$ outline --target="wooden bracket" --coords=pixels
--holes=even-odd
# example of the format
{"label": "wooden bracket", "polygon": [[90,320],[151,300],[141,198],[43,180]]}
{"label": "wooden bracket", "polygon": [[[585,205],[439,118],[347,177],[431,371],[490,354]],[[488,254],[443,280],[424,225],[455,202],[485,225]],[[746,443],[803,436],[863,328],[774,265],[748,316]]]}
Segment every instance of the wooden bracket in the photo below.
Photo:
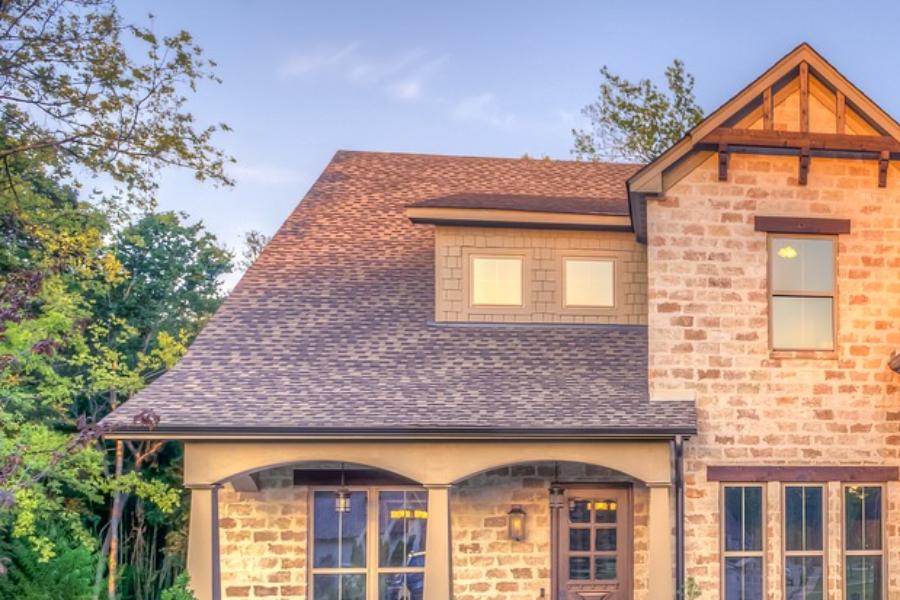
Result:
{"label": "wooden bracket", "polygon": [[887,178],[890,161],[890,151],[883,151],[880,153],[879,168],[879,187],[883,188],[887,187]]}
{"label": "wooden bracket", "polygon": [[800,185],[806,185],[808,180],[808,175],[810,164],[810,149],[807,147],[803,147],[800,152],[799,169],[798,180]]}
{"label": "wooden bracket", "polygon": [[718,149],[718,179],[720,182],[724,182],[728,180],[728,169],[730,158],[730,154],[728,146],[725,144],[719,144]]}
{"label": "wooden bracket", "polygon": [[809,65],[805,61],[800,64],[799,72],[800,88],[800,131],[804,133],[809,132]]}
{"label": "wooden bracket", "polygon": [[846,102],[844,93],[837,89],[836,94],[836,134],[845,134],[846,128]]}
{"label": "wooden bracket", "polygon": [[772,88],[769,87],[764,90],[762,103],[763,113],[763,124],[765,130],[774,130],[774,110]]}

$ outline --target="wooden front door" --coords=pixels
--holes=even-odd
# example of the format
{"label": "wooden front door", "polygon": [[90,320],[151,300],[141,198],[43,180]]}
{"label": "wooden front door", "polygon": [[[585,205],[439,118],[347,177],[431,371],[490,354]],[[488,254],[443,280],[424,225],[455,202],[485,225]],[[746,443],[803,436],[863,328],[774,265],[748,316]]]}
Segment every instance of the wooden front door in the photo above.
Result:
{"label": "wooden front door", "polygon": [[565,501],[559,511],[555,544],[557,551],[557,573],[556,600],[630,600],[632,576],[632,548],[631,489],[626,487],[579,487],[565,490]]}

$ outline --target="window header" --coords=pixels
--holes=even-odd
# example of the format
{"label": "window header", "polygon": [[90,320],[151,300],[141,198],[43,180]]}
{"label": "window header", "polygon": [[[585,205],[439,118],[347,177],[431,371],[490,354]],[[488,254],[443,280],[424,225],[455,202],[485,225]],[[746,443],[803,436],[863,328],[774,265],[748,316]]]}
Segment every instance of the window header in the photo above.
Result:
{"label": "window header", "polygon": [[755,230],[759,232],[794,234],[815,234],[828,235],[849,234],[851,230],[851,221],[846,219],[811,218],[794,217],[755,216]]}

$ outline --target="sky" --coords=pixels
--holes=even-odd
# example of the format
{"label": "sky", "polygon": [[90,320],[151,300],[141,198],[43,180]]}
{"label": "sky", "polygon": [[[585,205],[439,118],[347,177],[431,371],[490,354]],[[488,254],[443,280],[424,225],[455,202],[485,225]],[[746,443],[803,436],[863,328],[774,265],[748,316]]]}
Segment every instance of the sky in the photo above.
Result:
{"label": "sky", "polygon": [[[200,220],[227,246],[238,251],[244,231],[275,232],[338,149],[517,157],[524,155],[571,159],[572,129],[587,125],[580,109],[595,99],[602,65],[630,79],[650,78],[660,83],[666,66],[679,57],[696,79],[695,96],[709,113],[803,40],[809,42],[852,81],[890,113],[900,116],[900,46],[894,41],[900,14],[900,2],[767,1],[739,2],[707,1],[557,2],[468,0],[431,1],[241,0],[129,0],[120,6],[127,19],[142,22],[152,11],[158,35],[187,29],[217,66],[223,84],[204,84],[187,104],[199,124],[226,122],[234,130],[217,137],[217,144],[237,160],[228,170],[238,183],[229,189],[196,182],[188,172],[168,171],[161,174],[160,209],[186,211],[193,220]],[[237,281],[237,273],[226,280],[228,288]]]}

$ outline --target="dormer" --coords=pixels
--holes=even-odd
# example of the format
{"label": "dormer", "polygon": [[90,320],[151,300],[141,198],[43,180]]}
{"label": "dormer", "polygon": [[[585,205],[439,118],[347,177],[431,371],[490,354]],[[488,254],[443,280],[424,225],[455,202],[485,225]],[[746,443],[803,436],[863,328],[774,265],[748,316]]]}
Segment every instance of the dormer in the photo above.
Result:
{"label": "dormer", "polygon": [[405,213],[413,223],[435,225],[435,320],[439,322],[485,322],[613,324],[646,324],[646,251],[635,239],[625,198],[559,197],[513,194],[462,193],[424,199],[408,206]]}

